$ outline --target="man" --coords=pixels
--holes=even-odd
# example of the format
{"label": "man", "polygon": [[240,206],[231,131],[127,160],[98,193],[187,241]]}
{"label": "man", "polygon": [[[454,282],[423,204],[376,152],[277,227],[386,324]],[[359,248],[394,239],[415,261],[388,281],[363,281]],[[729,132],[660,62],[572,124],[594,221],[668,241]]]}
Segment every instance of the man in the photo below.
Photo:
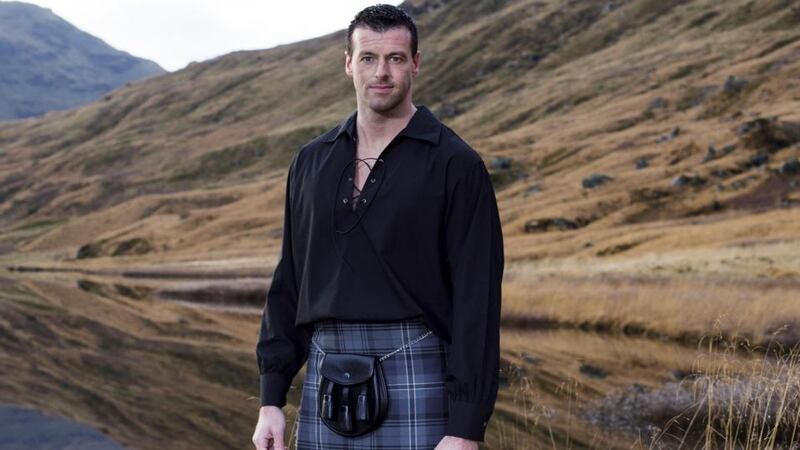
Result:
{"label": "man", "polygon": [[[282,252],[268,292],[256,351],[261,377],[261,408],[253,440],[257,449],[285,449],[285,417],[282,411],[293,376],[308,361],[297,425],[297,448],[477,449],[494,408],[498,388],[500,288],[503,271],[503,241],[495,196],[486,167],[478,153],[435,117],[426,106],[412,103],[412,82],[421,68],[416,25],[406,13],[391,5],[374,5],[358,13],[348,28],[344,70],[354,83],[357,109],[339,125],[304,145],[292,160],[287,177]],[[380,428],[360,437],[342,437],[321,424],[317,399],[319,364],[325,351],[381,354],[402,344],[397,353],[383,362],[389,387],[390,411]]]}

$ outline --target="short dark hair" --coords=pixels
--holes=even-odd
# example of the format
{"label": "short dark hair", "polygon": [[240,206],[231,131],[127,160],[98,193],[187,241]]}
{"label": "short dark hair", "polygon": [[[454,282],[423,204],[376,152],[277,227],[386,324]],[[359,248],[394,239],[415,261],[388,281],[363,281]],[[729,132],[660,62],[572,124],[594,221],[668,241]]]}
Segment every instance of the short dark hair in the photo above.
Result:
{"label": "short dark hair", "polygon": [[374,31],[383,33],[389,29],[399,27],[404,27],[408,29],[411,35],[411,58],[418,52],[418,35],[416,25],[411,17],[402,9],[389,4],[377,4],[366,8],[359,12],[351,22],[348,28],[346,42],[346,50],[349,55],[352,55],[352,35],[356,27],[360,26],[368,28]]}

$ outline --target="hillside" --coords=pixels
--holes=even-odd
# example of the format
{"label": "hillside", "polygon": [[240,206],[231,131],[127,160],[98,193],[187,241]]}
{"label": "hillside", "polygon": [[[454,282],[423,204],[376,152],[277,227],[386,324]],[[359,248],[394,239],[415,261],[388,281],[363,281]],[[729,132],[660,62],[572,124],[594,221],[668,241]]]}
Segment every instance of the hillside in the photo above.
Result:
{"label": "hillside", "polygon": [[40,115],[52,110],[61,110],[78,106],[97,100],[104,94],[123,85],[128,82],[166,73],[158,64],[115,49],[99,39],[77,28],[61,18],[48,9],[21,2],[0,1],[0,98],[0,120],[17,119]]}
{"label": "hillside", "polygon": [[[800,150],[800,7],[790,0],[743,1],[519,1],[468,2],[414,1],[405,4],[420,23],[422,68],[415,90],[415,102],[426,104],[486,157],[496,183],[506,243],[507,262],[531,264],[543,270],[577,264],[577,270],[619,270],[621,259],[630,262],[623,270],[687,274],[711,266],[729,274],[735,267],[718,263],[732,247],[797,243],[800,190],[796,158]],[[232,258],[275,258],[280,238],[283,181],[289,159],[302,143],[332,126],[355,107],[353,92],[342,66],[344,30],[322,37],[262,51],[241,51],[192,65],[174,73],[125,86],[90,105],[0,127],[0,251],[13,262],[105,267],[121,264],[214,260],[229,268]],[[784,252],[767,264],[753,256],[747,276],[799,276],[800,266],[793,252]],[[657,254],[665,264],[638,264]]]}

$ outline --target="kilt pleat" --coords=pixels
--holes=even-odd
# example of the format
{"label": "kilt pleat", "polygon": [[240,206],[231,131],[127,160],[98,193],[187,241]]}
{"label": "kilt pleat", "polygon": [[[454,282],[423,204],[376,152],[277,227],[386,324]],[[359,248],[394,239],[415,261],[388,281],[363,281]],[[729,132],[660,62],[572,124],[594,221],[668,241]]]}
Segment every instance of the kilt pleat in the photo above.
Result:
{"label": "kilt pleat", "polygon": [[[318,416],[317,397],[320,380],[318,369],[324,355],[311,344],[296,425],[295,448],[300,450],[377,449],[392,450],[432,450],[445,434],[448,417],[448,402],[445,384],[445,373],[447,353],[446,343],[434,333],[382,361],[389,394],[389,411],[381,426],[369,433],[355,437],[343,437],[327,428]],[[348,352],[383,356],[428,331],[428,327],[419,318],[391,322],[349,322],[330,320],[315,323],[313,338],[324,352]]]}

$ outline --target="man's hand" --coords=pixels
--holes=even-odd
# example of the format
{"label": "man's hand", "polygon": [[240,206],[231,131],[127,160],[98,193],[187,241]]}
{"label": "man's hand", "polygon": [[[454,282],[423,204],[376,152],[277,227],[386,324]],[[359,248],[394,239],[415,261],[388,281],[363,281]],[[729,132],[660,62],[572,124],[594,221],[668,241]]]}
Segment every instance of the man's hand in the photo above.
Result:
{"label": "man's hand", "polygon": [[285,417],[281,409],[275,406],[262,406],[260,409],[258,422],[253,436],[252,441],[255,446],[256,450],[288,450],[284,443]]}
{"label": "man's hand", "polygon": [[479,450],[478,442],[457,437],[451,436],[444,436],[444,437],[435,448],[435,450]]}

